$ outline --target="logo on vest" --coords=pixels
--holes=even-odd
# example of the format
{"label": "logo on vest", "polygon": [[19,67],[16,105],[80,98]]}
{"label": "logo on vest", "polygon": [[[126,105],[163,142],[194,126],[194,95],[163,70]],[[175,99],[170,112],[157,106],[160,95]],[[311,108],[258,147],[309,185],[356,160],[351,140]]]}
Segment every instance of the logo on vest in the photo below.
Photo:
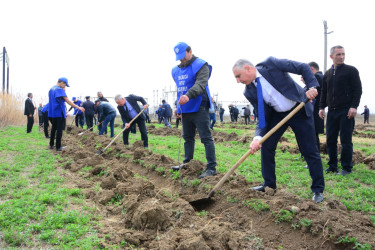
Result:
{"label": "logo on vest", "polygon": [[179,48],[175,48],[175,53],[179,53]]}

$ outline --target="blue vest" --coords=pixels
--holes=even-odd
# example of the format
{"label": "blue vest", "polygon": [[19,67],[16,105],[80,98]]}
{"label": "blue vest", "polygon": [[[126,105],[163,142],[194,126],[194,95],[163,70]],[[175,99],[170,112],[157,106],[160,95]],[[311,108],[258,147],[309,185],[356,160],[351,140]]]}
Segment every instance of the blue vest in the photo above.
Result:
{"label": "blue vest", "polygon": [[62,98],[67,96],[64,90],[58,86],[56,85],[50,89],[49,94],[48,116],[49,117],[54,118],[61,117],[66,118],[66,115],[65,100]]}
{"label": "blue vest", "polygon": [[[74,112],[73,115],[82,114],[82,111],[76,108],[74,108]],[[81,100],[76,100],[78,101],[73,103],[80,107],[82,102]]]}
{"label": "blue vest", "polygon": [[[172,76],[177,86],[177,99],[178,101],[181,96],[186,94],[191,87],[195,84],[197,71],[198,72],[207,62],[200,58],[196,58],[189,66],[181,68],[177,66],[172,69]],[[180,106],[177,100],[177,109],[177,113],[181,113],[181,108],[183,113],[189,113],[198,112],[200,106],[202,102],[202,97],[204,93],[199,96],[195,98],[191,99],[185,104]],[[206,89],[208,97],[208,101],[210,102],[210,108],[214,107],[211,101],[211,97],[207,81]],[[208,78],[210,78],[212,70],[212,66],[208,64],[210,73]]]}

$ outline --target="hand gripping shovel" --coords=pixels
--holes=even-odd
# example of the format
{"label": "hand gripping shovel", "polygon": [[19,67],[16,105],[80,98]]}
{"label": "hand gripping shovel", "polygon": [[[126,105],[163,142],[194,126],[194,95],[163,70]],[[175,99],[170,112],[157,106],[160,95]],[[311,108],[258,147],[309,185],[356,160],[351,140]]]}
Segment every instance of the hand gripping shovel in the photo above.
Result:
{"label": "hand gripping shovel", "polygon": [[[99,155],[103,154],[105,150],[107,150],[118,137],[128,128],[125,127],[109,144],[102,150],[99,149],[96,153],[95,155]],[[142,114],[145,109],[144,107],[143,110],[140,111],[137,116],[134,117],[129,123],[129,129],[130,127],[130,126],[134,121],[135,120]]]}
{"label": "hand gripping shovel", "polygon": [[[211,199],[215,194],[216,190],[220,188],[228,178],[251,153],[251,149],[249,149],[231,168],[222,178],[213,188],[206,197],[199,199],[194,200],[189,202],[192,206],[198,208],[202,208],[209,203]],[[302,102],[291,112],[273,128],[259,141],[259,144],[261,144],[265,141],[276,131],[282,126],[301,109],[305,104],[305,102]],[[307,99],[306,102],[308,101]]]}
{"label": "hand gripping shovel", "polygon": [[[86,130],[78,134],[79,135],[83,135],[84,134],[95,127],[97,125],[95,125],[93,126],[90,128],[89,128]],[[97,124],[98,126],[103,122],[100,122]]]}

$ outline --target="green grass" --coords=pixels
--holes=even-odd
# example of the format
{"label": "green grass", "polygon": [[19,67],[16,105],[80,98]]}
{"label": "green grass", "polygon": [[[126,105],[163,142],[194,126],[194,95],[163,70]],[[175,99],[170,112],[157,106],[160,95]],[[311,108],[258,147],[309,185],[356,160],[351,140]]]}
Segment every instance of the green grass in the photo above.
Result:
{"label": "green grass", "polygon": [[65,181],[56,170],[58,155],[53,155],[47,148],[47,142],[42,135],[35,131],[26,135],[23,127],[9,127],[0,131],[0,205],[0,232],[3,236],[3,241],[0,245],[1,248],[17,247],[26,248],[42,248],[57,246],[61,248],[83,248],[87,249],[98,248],[101,240],[96,236],[96,232],[92,227],[97,223],[98,218],[93,209],[76,210],[71,208],[72,205],[85,203],[80,189],[65,186]]}
{"label": "green grass", "polygon": [[[361,211],[367,213],[371,213],[375,212],[375,180],[373,172],[364,164],[358,164],[354,166],[353,174],[343,177],[330,174],[324,174],[325,178],[326,186],[324,193],[325,197],[339,200],[350,210]],[[305,199],[312,199],[312,193],[310,189],[311,183],[311,178],[308,170],[301,167],[307,164],[303,159],[296,159],[300,155],[283,152],[278,148],[276,152],[276,166],[277,186],[286,188],[292,193],[297,195]],[[227,172],[247,151],[249,147],[248,143],[244,144],[236,141],[215,143],[216,157],[218,165],[217,170],[223,173]],[[150,149],[155,153],[163,154],[174,159],[177,163],[178,157],[179,136],[158,136],[149,134]],[[260,151],[253,155],[251,155],[240,165],[236,171],[245,177],[247,181],[262,183]],[[248,126],[243,125],[236,128],[230,128],[231,124],[225,124],[224,128],[215,127],[215,130],[227,133],[235,132],[239,135],[253,135],[254,125]],[[363,150],[367,155],[375,153],[375,147],[372,147],[374,139],[362,138],[354,142],[354,150]],[[194,158],[205,162],[205,152],[203,144],[198,140],[196,140]],[[287,130],[283,136],[288,139],[290,145],[297,145],[294,135],[292,131]],[[328,158],[327,155],[322,154],[323,169],[327,167]],[[139,133],[138,133],[130,139],[131,144],[140,139]],[[180,152],[180,163],[183,159],[184,149],[182,140]],[[163,125],[156,124],[156,127],[162,127]],[[164,172],[165,169],[156,169]],[[325,137],[321,135],[322,140]],[[176,175],[173,179],[177,179]]]}

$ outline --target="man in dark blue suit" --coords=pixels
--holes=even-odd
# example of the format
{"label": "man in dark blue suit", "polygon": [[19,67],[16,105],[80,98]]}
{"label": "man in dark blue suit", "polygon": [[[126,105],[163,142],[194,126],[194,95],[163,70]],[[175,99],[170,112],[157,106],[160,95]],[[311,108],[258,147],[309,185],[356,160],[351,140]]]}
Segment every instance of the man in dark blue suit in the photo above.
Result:
{"label": "man in dark blue suit", "polygon": [[[121,116],[123,122],[123,126],[129,128],[130,126],[134,126],[136,124],[130,125],[130,121],[138,115],[141,111],[141,110],[137,102],[141,102],[145,110],[149,107],[149,106],[143,97],[134,95],[130,95],[125,97],[119,94],[115,96],[115,100],[118,105],[118,110]],[[146,117],[144,113],[143,113],[134,120],[134,123],[138,124],[139,129],[141,134],[141,138],[144,144],[144,148],[148,148],[148,138],[146,124]],[[128,137],[130,130],[126,129],[123,133],[123,139],[124,145],[129,145]]]}
{"label": "man in dark blue suit", "polygon": [[[237,61],[233,68],[233,73],[237,81],[246,85],[244,94],[258,112],[259,121],[257,125],[254,138],[250,146],[252,155],[261,148],[262,171],[262,175],[264,179],[263,185],[252,188],[258,191],[265,191],[265,187],[276,189],[275,160],[275,152],[278,141],[289,126],[292,128],[300,145],[302,153],[305,157],[306,162],[309,166],[309,170],[312,181],[311,189],[313,193],[313,200],[318,203],[323,200],[324,180],[322,164],[316,141],[313,116],[313,106],[311,102],[317,95],[316,89],[319,85],[309,66],[306,64],[284,59],[279,59],[270,57],[255,66],[250,61],[242,59]],[[307,99],[311,100],[285,124],[272,135],[261,145],[259,143],[262,137],[292,111],[300,102],[304,102]],[[288,73],[300,74],[304,79],[308,90],[306,91],[293,80]],[[258,101],[259,97],[263,99],[265,122],[261,123],[261,114],[262,110],[258,110]],[[259,96],[257,90],[263,89]]]}

